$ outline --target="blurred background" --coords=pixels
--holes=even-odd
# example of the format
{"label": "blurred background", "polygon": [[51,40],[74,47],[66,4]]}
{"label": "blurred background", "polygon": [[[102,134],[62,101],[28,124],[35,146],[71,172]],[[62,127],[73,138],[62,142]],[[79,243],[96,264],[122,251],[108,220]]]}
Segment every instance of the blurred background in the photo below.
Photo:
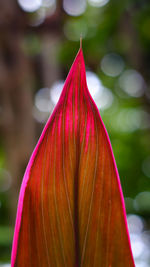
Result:
{"label": "blurred background", "polygon": [[88,87],[98,107],[110,137],[120,175],[128,216],[128,222],[133,252],[137,267],[150,267],[150,4],[149,0],[65,0],[61,1],[51,0],[0,0],[0,7],[0,133],[0,266],[10,266],[10,255],[17,204],[18,195],[24,171],[34,147],[49,116],[58,100],[65,79],[79,47],[80,34],[83,38],[83,49],[86,65]]}

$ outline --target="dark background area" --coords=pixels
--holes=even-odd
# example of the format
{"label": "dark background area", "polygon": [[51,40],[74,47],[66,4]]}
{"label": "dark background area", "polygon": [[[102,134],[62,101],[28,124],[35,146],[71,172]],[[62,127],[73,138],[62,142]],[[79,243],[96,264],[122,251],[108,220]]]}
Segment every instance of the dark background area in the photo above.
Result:
{"label": "dark background area", "polygon": [[129,227],[133,251],[137,267],[150,267],[150,131],[150,2],[146,0],[66,0],[62,1],[48,0],[0,0],[0,7],[0,145],[0,266],[9,266],[10,260],[11,246],[16,213],[18,195],[24,171],[30,156],[45,124],[56,103],[62,89],[63,83],[79,48],[80,34],[83,40],[83,49],[87,71],[87,80],[90,91],[98,107],[110,137],[119,172],[127,210]]}

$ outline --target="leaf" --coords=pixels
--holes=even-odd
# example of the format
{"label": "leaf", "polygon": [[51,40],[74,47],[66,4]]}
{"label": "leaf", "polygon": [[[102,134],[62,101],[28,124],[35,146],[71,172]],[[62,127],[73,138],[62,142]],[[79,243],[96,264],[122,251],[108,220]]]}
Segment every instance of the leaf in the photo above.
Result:
{"label": "leaf", "polygon": [[61,95],[59,101],[46,125],[30,160],[24,176],[19,199],[17,216],[14,237],[12,252],[12,267],[42,267],[63,267],[92,267],[130,267],[134,266],[126,220],[124,203],[118,174],[109,138],[97,108],[89,93],[86,82],[85,68],[82,50],[81,47],[78,53],[67,78]]}

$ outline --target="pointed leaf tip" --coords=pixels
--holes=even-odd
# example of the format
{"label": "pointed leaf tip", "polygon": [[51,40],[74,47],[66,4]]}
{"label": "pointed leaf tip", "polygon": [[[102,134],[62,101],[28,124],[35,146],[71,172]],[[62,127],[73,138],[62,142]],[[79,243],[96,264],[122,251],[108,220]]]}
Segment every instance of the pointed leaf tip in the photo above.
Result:
{"label": "pointed leaf tip", "polygon": [[82,34],[80,37],[80,49],[82,49]]}
{"label": "pointed leaf tip", "polygon": [[118,173],[109,139],[98,110],[88,91],[86,83],[84,59],[83,60],[82,46],[79,51],[73,64],[66,80],[62,94],[56,108],[47,123],[30,160],[24,176],[19,199],[15,230],[13,243],[11,265],[13,267],[50,267],[74,266],[81,267],[91,266],[98,267],[131,267],[135,266],[131,250],[126,218],[123,198]]}

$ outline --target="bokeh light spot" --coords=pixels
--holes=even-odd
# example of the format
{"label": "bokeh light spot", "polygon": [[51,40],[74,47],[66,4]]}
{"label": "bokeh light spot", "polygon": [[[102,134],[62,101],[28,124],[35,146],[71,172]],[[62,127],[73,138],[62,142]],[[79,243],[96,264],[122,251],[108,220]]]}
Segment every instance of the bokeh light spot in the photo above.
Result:
{"label": "bokeh light spot", "polygon": [[34,12],[38,10],[42,4],[42,0],[31,0],[33,1],[29,0],[18,0],[18,2],[20,6],[24,11],[29,12]]}
{"label": "bokeh light spot", "polygon": [[34,27],[36,27],[40,25],[44,22],[47,17],[49,17],[54,14],[54,13],[56,9],[56,1],[54,0],[50,0],[52,1],[46,1],[42,2],[42,5],[41,6],[30,20],[32,21],[29,24]]}
{"label": "bokeh light spot", "polygon": [[87,79],[87,83],[89,91],[95,102],[99,109],[100,108],[102,110],[108,109],[112,104],[113,100],[113,95],[111,91],[107,88],[105,88],[102,84],[100,80],[96,74],[90,71],[87,71],[86,74]]}
{"label": "bokeh light spot", "polygon": [[149,264],[142,260],[138,261],[136,261],[136,267],[149,267]]}
{"label": "bokeh light spot", "polygon": [[50,92],[49,88],[43,88],[41,89],[36,93],[35,98],[35,106],[42,112],[47,112],[51,111],[51,101],[49,95],[49,90]]}
{"label": "bokeh light spot", "polygon": [[103,90],[103,86],[100,80],[96,74],[90,71],[87,71],[86,74],[88,88],[93,98],[97,98],[100,94],[101,95]]}
{"label": "bokeh light spot", "polygon": [[88,0],[88,1],[91,6],[100,7],[104,6],[105,5],[110,1],[108,0]]}
{"label": "bokeh light spot", "polygon": [[116,130],[118,130],[124,132],[131,132],[135,131],[139,129],[144,129],[149,127],[150,125],[147,120],[147,112],[144,111],[144,110],[137,108],[123,108],[125,109],[121,109],[119,113],[116,116],[115,121],[116,119],[116,125],[115,123]]}
{"label": "bokeh light spot", "polygon": [[132,234],[131,232],[130,236],[131,240],[131,244],[133,255],[135,259],[141,256],[145,248],[144,242],[143,241],[141,237],[141,235],[136,234]]}
{"label": "bokeh light spot", "polygon": [[60,81],[56,81],[52,86],[50,90],[50,97],[54,105],[56,105],[58,101],[61,94],[63,88],[64,82],[63,80],[58,80]]}
{"label": "bokeh light spot", "polygon": [[133,97],[139,97],[143,95],[144,91],[145,83],[143,78],[141,74],[135,70],[126,70],[121,76],[119,79],[119,84],[121,88],[122,89],[128,94]]}
{"label": "bokeh light spot", "polygon": [[63,0],[63,7],[66,13],[72,16],[78,16],[84,13],[86,9],[86,1],[84,0],[73,0],[75,1],[69,0]]}
{"label": "bokeh light spot", "polygon": [[124,68],[124,62],[121,56],[117,55],[119,54],[110,53],[110,54],[105,55],[102,60],[101,63],[101,68],[104,73],[109,76],[114,77],[118,76],[123,70]]}
{"label": "bokeh light spot", "polygon": [[142,192],[137,195],[134,201],[134,205],[137,211],[139,211],[143,213],[150,213],[150,192],[146,191],[148,192]]}
{"label": "bokeh light spot", "polygon": [[47,8],[54,6],[56,4],[56,0],[42,0],[42,6],[45,7],[49,7]]}
{"label": "bokeh light spot", "polygon": [[33,106],[32,114],[34,119],[38,122],[41,123],[45,123],[47,120],[49,116],[49,112],[42,112],[38,109],[37,108],[36,106]]}
{"label": "bokeh light spot", "polygon": [[131,246],[135,262],[135,266],[142,267],[147,267],[149,266],[150,256],[149,250],[150,244],[150,231],[146,231],[144,230],[146,226],[146,221],[141,216],[133,214],[129,214],[128,216],[127,214],[127,219],[130,237],[131,242]]}
{"label": "bokeh light spot", "polygon": [[10,174],[7,170],[1,168],[0,171],[0,192],[4,192],[10,189],[12,182],[12,178]]}
{"label": "bokeh light spot", "polygon": [[141,233],[143,231],[144,225],[143,221],[141,217],[133,214],[129,214],[131,215],[128,215],[127,220],[130,234],[131,233]]}
{"label": "bokeh light spot", "polygon": [[0,267],[11,267],[11,265],[9,264],[0,264]]}
{"label": "bokeh light spot", "polygon": [[103,91],[101,95],[97,98],[94,99],[96,104],[100,110],[105,110],[111,107],[114,100],[114,97],[112,93],[108,88],[104,87],[103,86]]}

